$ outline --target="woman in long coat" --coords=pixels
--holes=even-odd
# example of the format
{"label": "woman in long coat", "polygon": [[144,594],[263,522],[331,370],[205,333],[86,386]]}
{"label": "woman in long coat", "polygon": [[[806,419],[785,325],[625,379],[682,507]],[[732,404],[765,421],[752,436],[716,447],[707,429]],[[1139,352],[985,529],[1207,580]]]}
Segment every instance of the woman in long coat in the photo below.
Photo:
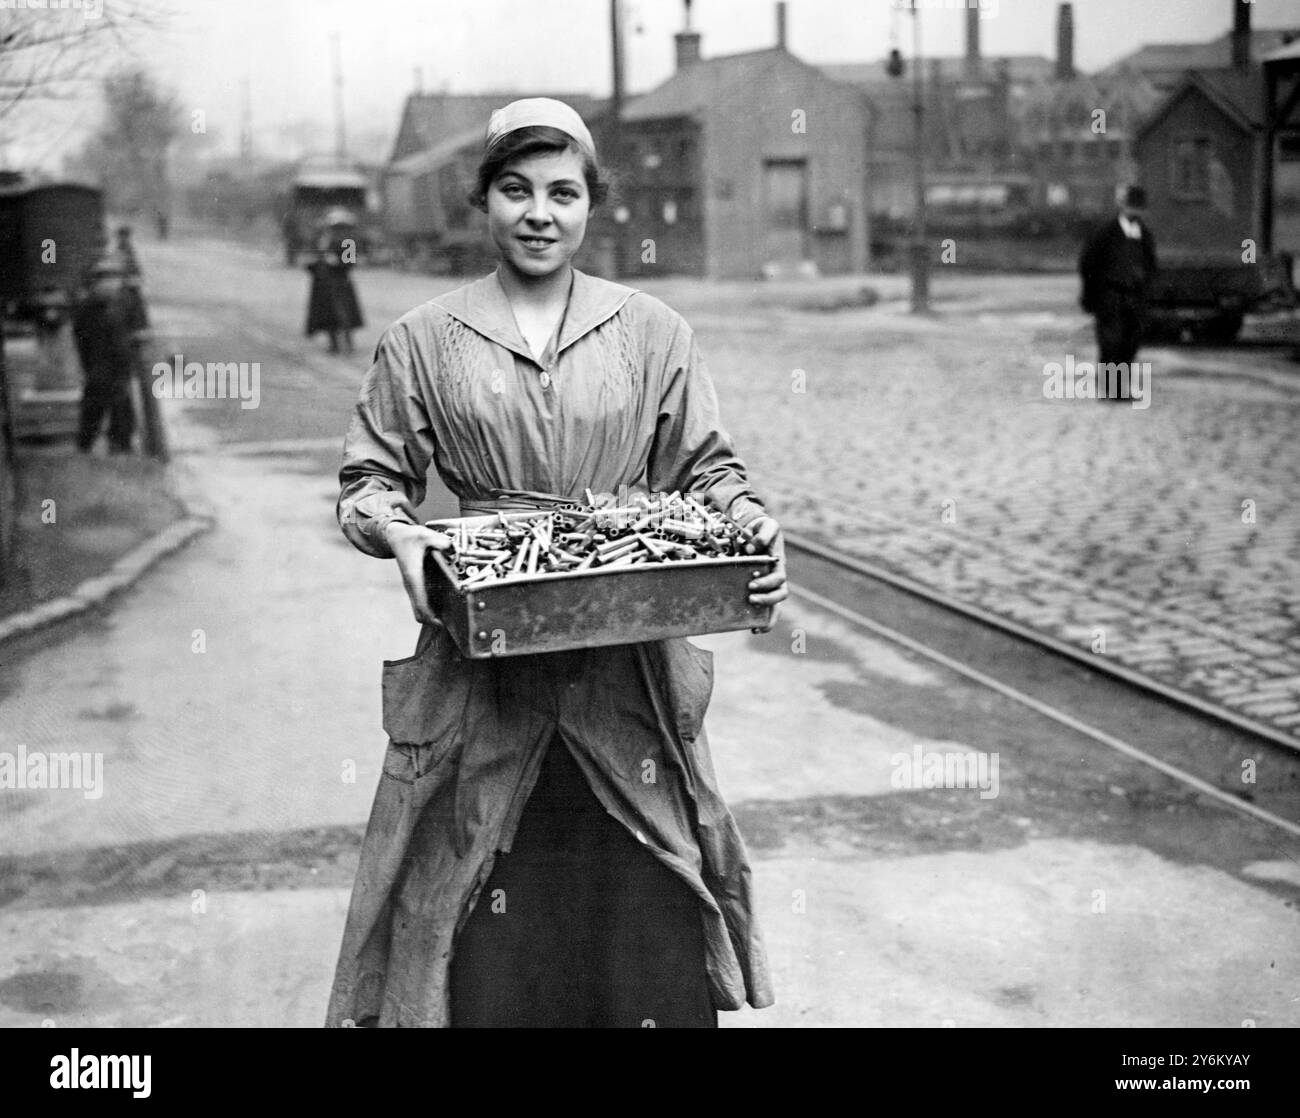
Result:
{"label": "woman in long coat", "polygon": [[356,234],[352,214],[337,209],[326,216],[325,224],[318,235],[315,257],[307,267],[312,277],[305,334],[309,337],[320,331],[328,334],[330,352],[353,352],[351,331],[363,327],[364,321],[350,274],[355,262]]}
{"label": "woman in long coat", "polygon": [[[430,463],[470,515],[627,488],[692,493],[749,528],[752,550],[782,554],[780,531],[755,494],[719,420],[715,393],[689,326],[656,298],[572,269],[591,207],[605,195],[590,133],[569,105],[530,98],[493,113],[476,195],[502,259],[495,273],[406,313],[381,337],[346,439],[338,514],[345,536],[364,553],[396,559],[421,632],[414,656],[383,665],[383,719],[390,742],[363,846],[328,1013],[329,1025],[429,1026],[714,1027],[717,1010],[769,1005],[772,997],[743,843],[716,786],[703,721],[712,686],[712,655],[683,639],[486,660],[463,659],[430,610],[422,576],[425,551],[449,546],[448,537],[420,526],[413,507],[423,499]],[[751,602],[772,605],[786,596],[784,563],[750,583]]]}

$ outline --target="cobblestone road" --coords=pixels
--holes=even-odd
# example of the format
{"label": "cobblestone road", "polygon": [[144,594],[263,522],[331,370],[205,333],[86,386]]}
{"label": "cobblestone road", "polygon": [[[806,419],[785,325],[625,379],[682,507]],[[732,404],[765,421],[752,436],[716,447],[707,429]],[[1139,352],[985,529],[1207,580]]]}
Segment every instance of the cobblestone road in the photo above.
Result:
{"label": "cobblestone road", "polygon": [[[940,276],[934,282],[935,319],[919,321],[906,313],[904,276],[758,284],[710,284],[694,280],[637,281],[684,313],[699,337],[722,398],[723,413],[761,490],[788,527],[1262,723],[1300,741],[1300,371],[1300,366],[1244,348],[1225,359],[1212,350],[1152,350],[1151,407],[1043,397],[1044,363],[1094,360],[1090,322],[1076,311],[1077,281],[1073,276]],[[296,346],[302,303],[285,303],[280,269],[244,266],[240,280],[259,312],[231,303],[244,331],[258,330],[282,392],[313,374],[275,356]],[[342,429],[356,394],[351,382],[319,384],[310,409],[267,408],[237,413],[228,437],[261,439],[333,434]],[[384,324],[460,281],[366,270],[359,280],[369,324],[349,365],[358,381],[365,356]],[[154,261],[156,285],[173,299],[190,290],[184,256],[162,253]],[[884,297],[878,306],[821,312],[808,308],[845,306],[866,282]],[[193,314],[214,321],[227,311],[206,288]],[[231,250],[209,245],[212,260]]]}
{"label": "cobblestone road", "polygon": [[[1095,358],[1088,322],[1066,308],[1045,309],[1040,281],[1025,279],[1025,310],[999,313],[975,303],[950,305],[934,322],[915,321],[896,305],[826,314],[712,305],[693,312],[691,289],[671,284],[663,292],[695,325],[723,399],[724,416],[769,503],[787,526],[855,555],[1300,739],[1300,444],[1300,368],[1239,352],[1224,363],[1196,351],[1151,350],[1142,356],[1154,366],[1148,409],[1122,403],[1046,399],[1043,364]],[[1063,297],[1073,283],[1050,279]]]}

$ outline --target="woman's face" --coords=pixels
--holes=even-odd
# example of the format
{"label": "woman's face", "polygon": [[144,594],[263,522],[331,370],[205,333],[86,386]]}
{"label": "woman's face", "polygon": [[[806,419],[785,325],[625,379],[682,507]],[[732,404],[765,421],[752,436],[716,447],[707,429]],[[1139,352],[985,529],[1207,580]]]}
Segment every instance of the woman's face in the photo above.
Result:
{"label": "woman's face", "polygon": [[570,150],[525,156],[508,163],[492,182],[487,195],[489,233],[505,261],[524,277],[543,278],[564,267],[582,245],[590,209],[590,198],[584,178],[582,156]]}

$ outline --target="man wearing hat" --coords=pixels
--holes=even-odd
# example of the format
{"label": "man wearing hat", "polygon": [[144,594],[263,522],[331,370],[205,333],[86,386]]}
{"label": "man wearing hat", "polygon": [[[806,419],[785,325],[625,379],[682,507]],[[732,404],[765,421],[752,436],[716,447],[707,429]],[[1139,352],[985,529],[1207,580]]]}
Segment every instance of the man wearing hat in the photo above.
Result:
{"label": "man wearing hat", "polygon": [[132,307],[124,291],[125,270],[118,259],[108,255],[95,264],[89,278],[89,291],[79,302],[73,315],[73,331],[84,376],[78,443],[79,450],[89,453],[97,440],[106,414],[109,422],[108,433],[109,448],[111,453],[131,453],[135,423],[134,403],[130,392],[134,368]]}
{"label": "man wearing hat", "polygon": [[[1099,372],[1097,396],[1101,399],[1129,399],[1128,371],[1137,354],[1145,317],[1147,293],[1157,267],[1154,238],[1142,218],[1146,205],[1146,193],[1140,186],[1128,185],[1117,189],[1118,216],[1100,228],[1085,244],[1079,263],[1082,285],[1081,305],[1085,311],[1095,316]],[[1120,364],[1119,391],[1113,395],[1107,392],[1100,373],[1100,366]]]}

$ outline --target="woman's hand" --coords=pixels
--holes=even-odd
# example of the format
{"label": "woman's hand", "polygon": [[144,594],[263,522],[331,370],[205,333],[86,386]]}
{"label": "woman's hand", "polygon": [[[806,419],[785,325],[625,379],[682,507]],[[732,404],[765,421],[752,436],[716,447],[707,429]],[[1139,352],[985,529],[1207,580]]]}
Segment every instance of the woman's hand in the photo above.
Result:
{"label": "woman's hand", "polygon": [[449,536],[418,525],[394,519],[385,527],[384,538],[396,560],[415,619],[421,623],[440,624],[430,606],[424,572],[425,555],[429,549],[448,550],[452,542]]}
{"label": "woman's hand", "polygon": [[[746,526],[751,536],[744,547],[747,554],[767,553],[775,556],[777,561],[771,572],[753,579],[749,584],[750,595],[748,599],[753,605],[775,606],[788,597],[784,542],[779,524],[771,516],[759,516]],[[753,631],[761,632],[770,630],[770,625]],[[776,615],[775,609],[771,618],[774,623]]]}

